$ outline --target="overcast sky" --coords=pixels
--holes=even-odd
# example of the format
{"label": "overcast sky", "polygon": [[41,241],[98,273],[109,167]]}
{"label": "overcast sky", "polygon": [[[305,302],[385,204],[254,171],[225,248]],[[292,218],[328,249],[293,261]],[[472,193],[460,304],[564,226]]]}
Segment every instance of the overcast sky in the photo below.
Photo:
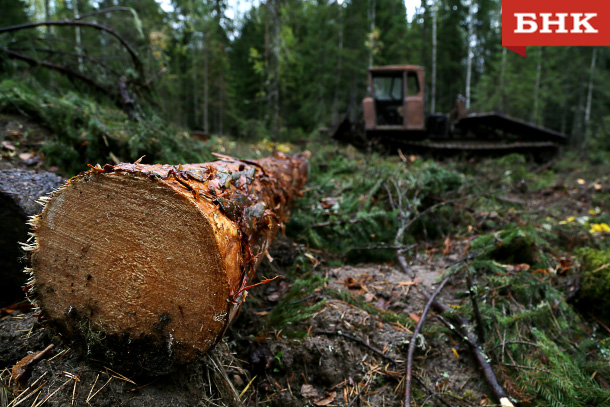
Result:
{"label": "overcast sky", "polygon": [[[242,15],[249,10],[253,3],[254,2],[249,1],[239,0],[228,0],[228,9],[226,13],[228,18],[234,18],[235,15],[235,11]],[[421,0],[404,0],[407,10],[407,16],[410,21],[416,9],[421,4]],[[167,11],[171,11],[173,9],[171,5],[171,0],[157,0],[161,5],[162,8]],[[257,4],[260,0],[254,0]]]}

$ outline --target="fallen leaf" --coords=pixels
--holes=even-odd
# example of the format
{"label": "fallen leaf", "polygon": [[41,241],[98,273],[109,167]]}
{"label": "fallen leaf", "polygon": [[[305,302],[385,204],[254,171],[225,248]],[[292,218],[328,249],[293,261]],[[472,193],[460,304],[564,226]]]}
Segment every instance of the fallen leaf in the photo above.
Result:
{"label": "fallen leaf", "polygon": [[343,283],[345,284],[347,288],[352,289],[361,289],[362,287],[362,279],[354,279],[354,278],[350,276],[345,279]]}
{"label": "fallen leaf", "polygon": [[301,396],[307,398],[314,398],[319,397],[319,393],[317,389],[312,385],[308,384],[303,384],[300,391]]}
{"label": "fallen leaf", "polygon": [[12,368],[12,380],[19,385],[23,385],[29,375],[30,369],[41,360],[45,357],[44,356],[52,350],[55,345],[51,344],[41,351],[28,355],[22,359],[16,364]]}
{"label": "fallen leaf", "polygon": [[326,406],[330,404],[335,400],[336,396],[336,392],[332,392],[324,399],[313,403],[314,405],[319,406]]}
{"label": "fallen leaf", "polygon": [[447,236],[444,241],[444,248],[443,253],[442,251],[443,256],[447,256],[451,251],[451,241],[449,237]]}
{"label": "fallen leaf", "polygon": [[414,313],[410,313],[409,316],[411,319],[415,321],[415,323],[419,323],[420,319],[421,319],[420,316]]}
{"label": "fallen leaf", "polygon": [[13,151],[16,150],[16,147],[11,143],[7,141],[2,141],[1,144],[5,149]]}
{"label": "fallen leaf", "polygon": [[386,300],[386,299],[382,297],[381,296],[375,304],[375,307],[380,308],[378,309],[388,310],[391,304],[391,300]]}

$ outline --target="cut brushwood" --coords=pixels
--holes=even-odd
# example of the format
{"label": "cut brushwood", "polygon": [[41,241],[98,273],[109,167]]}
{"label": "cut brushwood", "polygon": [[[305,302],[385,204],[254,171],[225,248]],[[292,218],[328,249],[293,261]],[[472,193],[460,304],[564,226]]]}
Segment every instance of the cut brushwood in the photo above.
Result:
{"label": "cut brushwood", "polygon": [[163,165],[125,164],[98,166],[73,178],[49,198],[43,211],[32,223],[37,242],[31,247],[32,297],[40,307],[44,317],[64,335],[87,350],[92,357],[111,362],[124,369],[152,374],[162,374],[203,354],[221,338],[245,298],[257,263],[265,255],[269,243],[288,214],[291,201],[296,197],[305,181],[308,162],[304,155],[289,156],[277,155],[255,161],[243,161],[224,156],[217,162],[175,166]]}

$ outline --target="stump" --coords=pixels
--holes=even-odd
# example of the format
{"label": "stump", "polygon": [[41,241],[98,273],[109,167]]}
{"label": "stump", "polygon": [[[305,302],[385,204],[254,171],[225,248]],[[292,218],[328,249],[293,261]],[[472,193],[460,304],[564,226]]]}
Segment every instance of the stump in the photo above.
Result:
{"label": "stump", "polygon": [[256,161],[242,161],[223,156],[222,160],[210,163],[174,166],[166,165],[122,164],[94,168],[75,177],[51,196],[39,217],[32,221],[37,243],[31,246],[32,296],[41,309],[43,316],[64,335],[87,350],[91,356],[129,371],[156,374],[166,373],[206,352],[221,338],[247,294],[247,287],[257,263],[265,254],[269,243],[288,214],[290,204],[305,181],[308,160],[302,155],[289,157],[277,155]]}
{"label": "stump", "polygon": [[29,229],[27,224],[28,218],[40,212],[42,206],[36,202],[41,196],[48,194],[65,183],[65,180],[55,174],[46,172],[40,173],[24,170],[13,169],[0,171],[0,225],[2,225],[2,233],[0,233],[0,307],[9,305],[17,301],[26,300],[22,288],[26,284],[27,278],[23,271],[25,265],[24,254],[19,245],[20,242],[27,242]]}

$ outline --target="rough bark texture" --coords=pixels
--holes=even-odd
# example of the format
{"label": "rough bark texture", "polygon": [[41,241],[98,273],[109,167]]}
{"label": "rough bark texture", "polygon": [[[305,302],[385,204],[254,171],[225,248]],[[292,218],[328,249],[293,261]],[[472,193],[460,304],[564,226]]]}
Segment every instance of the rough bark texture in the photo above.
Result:
{"label": "rough bark texture", "polygon": [[256,161],[240,161],[227,157],[212,163],[176,166],[164,165],[121,164],[92,169],[73,178],[50,198],[40,216],[33,221],[37,243],[31,247],[31,264],[34,277],[32,295],[40,306],[44,317],[64,335],[83,345],[91,355],[128,370],[156,374],[162,374],[203,354],[220,339],[247,295],[246,286],[251,279],[257,262],[266,252],[268,244],[283,221],[287,219],[289,204],[305,182],[308,161],[301,155],[289,157],[278,155]]}
{"label": "rough bark texture", "polygon": [[29,229],[27,225],[28,217],[37,214],[43,208],[36,200],[43,195],[48,194],[63,184],[65,180],[53,173],[37,173],[25,170],[2,170],[0,174],[0,223],[2,230],[0,234],[0,291],[0,306],[6,306],[16,301],[25,299],[22,289],[27,280],[27,276],[22,272],[25,265],[23,261],[24,254],[18,243],[27,241]]}

